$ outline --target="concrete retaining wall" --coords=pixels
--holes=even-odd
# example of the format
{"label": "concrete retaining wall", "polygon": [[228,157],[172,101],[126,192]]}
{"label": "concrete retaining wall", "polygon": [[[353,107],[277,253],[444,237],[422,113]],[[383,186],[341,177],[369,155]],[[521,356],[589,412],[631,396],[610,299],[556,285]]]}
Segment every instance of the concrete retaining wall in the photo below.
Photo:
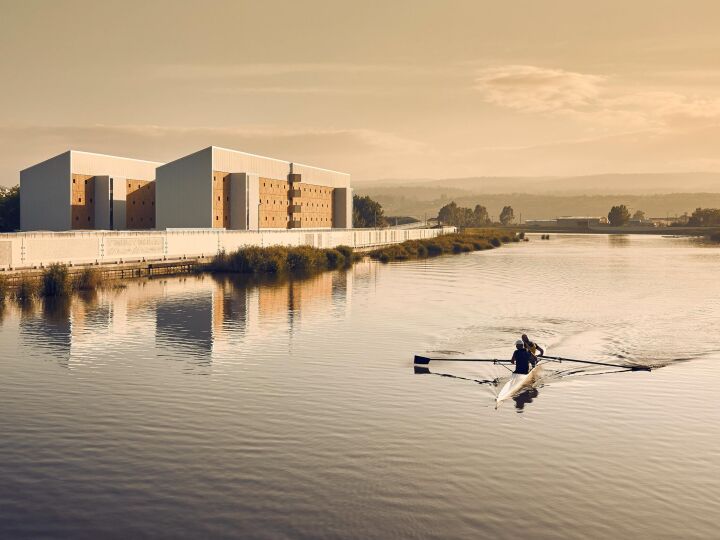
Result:
{"label": "concrete retaining wall", "polygon": [[235,231],[204,229],[181,229],[162,231],[116,231],[35,232],[0,234],[0,270],[41,267],[52,263],[75,264],[102,264],[148,260],[173,260],[195,257],[209,257],[223,251],[231,252],[243,246],[306,245],[322,248],[346,245],[359,249],[402,242],[407,240],[431,238],[456,231],[454,227],[446,227],[442,229],[364,229],[261,231]]}

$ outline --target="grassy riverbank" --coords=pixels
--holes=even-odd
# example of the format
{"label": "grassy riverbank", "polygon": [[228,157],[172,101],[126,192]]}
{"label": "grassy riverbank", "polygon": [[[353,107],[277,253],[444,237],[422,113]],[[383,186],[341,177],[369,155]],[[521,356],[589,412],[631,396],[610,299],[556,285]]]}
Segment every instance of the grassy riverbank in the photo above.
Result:
{"label": "grassy riverbank", "polygon": [[340,246],[329,249],[321,249],[308,246],[297,246],[291,247],[283,246],[261,247],[252,246],[243,248],[229,254],[223,252],[215,257],[203,270],[213,272],[220,272],[254,274],[279,274],[287,272],[294,273],[308,273],[335,269],[350,266],[360,256],[347,246]]}
{"label": "grassy riverbank", "polygon": [[429,239],[408,241],[398,244],[382,247],[370,252],[369,257],[382,262],[398,261],[433,257],[445,254],[455,254],[492,249],[499,247],[504,243],[521,241],[521,236],[511,233],[489,229],[470,229],[461,233],[451,234]]}
{"label": "grassy riverbank", "polygon": [[41,297],[47,298],[54,297],[69,297],[73,292],[95,290],[103,285],[102,275],[96,268],[88,268],[71,275],[67,266],[60,264],[52,264],[46,268],[38,275],[22,274],[14,284],[7,276],[0,276],[0,303],[8,298],[13,298],[19,301],[27,301]]}
{"label": "grassy riverbank", "polygon": [[[413,240],[376,249],[368,253],[359,253],[347,246],[324,249],[307,246],[244,247],[232,253],[220,253],[210,263],[197,266],[191,271],[276,276],[285,274],[306,275],[324,271],[350,267],[355,262],[366,256],[384,262],[432,257],[444,254],[456,254],[496,248],[507,242],[516,242],[522,239],[522,232],[519,236],[513,232],[490,229],[477,229],[421,240]],[[39,298],[66,298],[79,291],[92,291],[104,286],[103,272],[96,268],[88,268],[74,273],[67,265],[52,264],[39,273],[16,274],[14,278],[0,274],[0,303],[9,298],[24,302]]]}

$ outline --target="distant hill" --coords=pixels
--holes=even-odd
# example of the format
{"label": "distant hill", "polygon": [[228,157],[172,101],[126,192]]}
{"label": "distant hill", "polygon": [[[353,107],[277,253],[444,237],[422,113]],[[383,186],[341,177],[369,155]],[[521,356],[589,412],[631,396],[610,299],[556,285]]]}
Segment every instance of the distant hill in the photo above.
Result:
{"label": "distant hill", "polygon": [[403,187],[420,187],[428,189],[451,190],[461,190],[481,194],[517,193],[582,195],[587,194],[612,194],[616,193],[637,194],[682,193],[720,193],[720,173],[702,172],[684,173],[601,174],[597,175],[562,177],[483,177],[436,179],[389,179],[357,183],[357,188],[364,191],[380,188]]}
{"label": "distant hill", "polygon": [[606,215],[612,205],[624,204],[633,210],[643,210],[648,216],[657,217],[680,215],[686,212],[690,213],[697,207],[720,207],[720,173],[685,173],[609,174],[569,177],[491,177],[436,179],[392,179],[354,184],[356,193],[370,196],[382,203],[386,214],[413,216],[419,218],[435,216],[440,207],[453,200],[459,205],[469,207],[481,204],[487,207],[490,214],[497,216],[504,205],[512,205],[516,216],[522,215],[524,219],[536,219],[551,218],[563,215],[582,215],[599,216]]}
{"label": "distant hill", "polygon": [[640,194],[592,195],[558,195],[517,193],[511,194],[473,194],[466,192],[447,190],[444,197],[431,198],[428,192],[423,192],[421,197],[416,196],[406,189],[385,188],[381,189],[356,190],[361,195],[369,195],[381,203],[387,215],[402,215],[420,218],[436,216],[439,209],[453,199],[458,205],[473,208],[477,203],[486,206],[491,216],[497,217],[504,205],[512,205],[516,218],[522,215],[523,219],[545,219],[566,215],[605,216],[613,205],[624,204],[632,210],[643,210],[648,217],[661,217],[681,215],[686,212],[691,213],[696,207],[707,207],[720,208],[720,193],[683,193],[644,195]]}

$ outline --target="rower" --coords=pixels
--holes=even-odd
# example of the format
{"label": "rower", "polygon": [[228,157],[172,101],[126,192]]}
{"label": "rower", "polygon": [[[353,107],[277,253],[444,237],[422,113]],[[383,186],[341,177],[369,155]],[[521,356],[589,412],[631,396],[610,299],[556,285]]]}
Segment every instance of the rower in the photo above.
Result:
{"label": "rower", "polygon": [[[535,366],[537,362],[537,356],[544,356],[544,349],[537,344],[531,341],[526,333],[521,336],[525,348],[532,356],[532,365]],[[537,354],[539,350],[539,355]]]}
{"label": "rower", "polygon": [[510,362],[515,365],[515,369],[514,373],[523,374],[528,374],[530,371],[530,365],[534,357],[531,354],[525,347],[525,342],[522,340],[516,340],[516,349],[513,354]]}

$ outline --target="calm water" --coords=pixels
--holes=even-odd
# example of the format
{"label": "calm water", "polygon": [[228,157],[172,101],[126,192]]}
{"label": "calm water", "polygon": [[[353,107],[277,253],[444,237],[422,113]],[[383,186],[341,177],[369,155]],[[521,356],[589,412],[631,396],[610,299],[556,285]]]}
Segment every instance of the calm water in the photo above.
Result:
{"label": "calm water", "polygon": [[[493,251],[388,265],[361,264],[346,273],[328,273],[306,281],[267,285],[188,277],[129,283],[128,288],[75,299],[69,305],[6,306],[0,328],[0,538],[141,538],[145,537],[344,538],[717,538],[720,509],[720,409],[717,398],[720,361],[720,250],[680,239],[555,235],[549,242],[538,240]],[[550,364],[535,388],[495,409],[495,395],[509,373],[500,365],[436,363],[426,375],[413,374],[413,354],[510,356],[515,338],[524,331],[558,355],[615,362],[623,359],[659,367],[650,373]]]}

